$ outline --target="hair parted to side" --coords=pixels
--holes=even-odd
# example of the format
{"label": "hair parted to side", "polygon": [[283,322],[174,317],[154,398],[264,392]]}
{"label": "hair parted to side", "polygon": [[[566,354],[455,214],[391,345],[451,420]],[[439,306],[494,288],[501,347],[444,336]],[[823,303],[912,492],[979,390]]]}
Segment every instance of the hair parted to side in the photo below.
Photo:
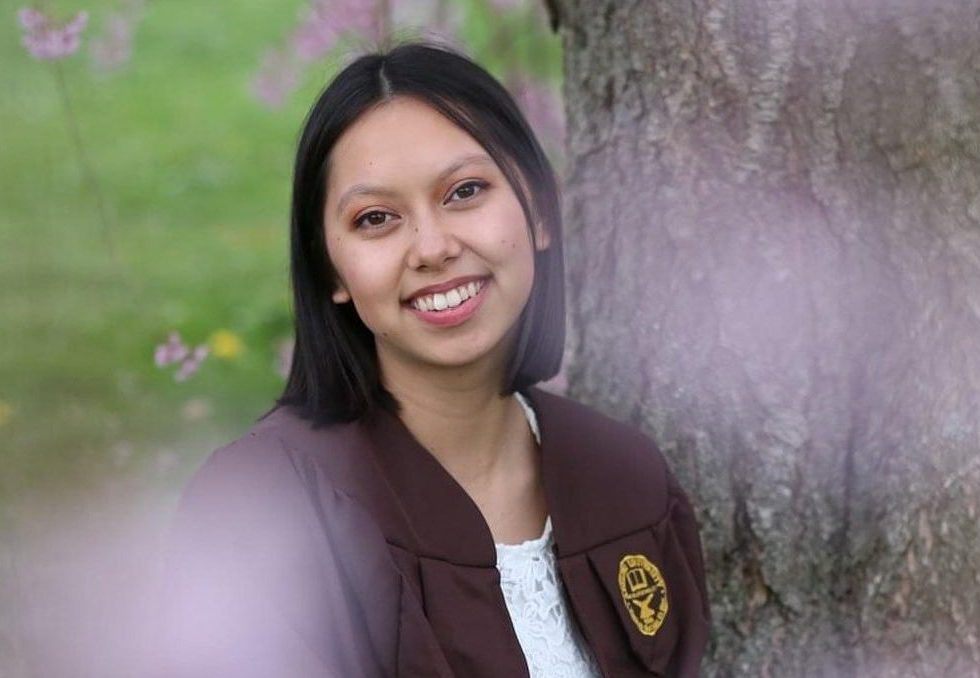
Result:
{"label": "hair parted to side", "polygon": [[336,277],[327,253],[323,222],[330,154],[338,139],[355,120],[376,105],[399,96],[411,96],[435,108],[480,143],[501,169],[520,201],[534,244],[536,222],[550,237],[547,249],[535,249],[533,285],[530,298],[520,317],[516,340],[505,377],[504,396],[554,376],[560,368],[565,338],[564,272],[561,216],[557,183],[552,166],[512,97],[498,81],[475,62],[443,46],[414,42],[360,57],[343,69],[320,95],[307,116],[299,142],[294,169],[291,217],[291,278],[295,319],[295,345],[290,373],[278,405],[288,405],[318,426],[359,419],[378,406],[397,413],[398,402],[382,385],[373,336],[357,314],[353,303],[335,304],[331,299]]}

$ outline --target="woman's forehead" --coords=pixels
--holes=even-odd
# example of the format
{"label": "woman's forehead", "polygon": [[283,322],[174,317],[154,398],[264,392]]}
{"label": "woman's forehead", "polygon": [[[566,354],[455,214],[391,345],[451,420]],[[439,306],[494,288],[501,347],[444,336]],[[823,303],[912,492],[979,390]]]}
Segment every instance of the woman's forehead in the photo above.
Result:
{"label": "woman's forehead", "polygon": [[331,188],[343,190],[346,185],[352,183],[392,181],[409,174],[436,176],[463,159],[476,163],[482,157],[485,165],[496,165],[478,141],[430,105],[409,97],[397,97],[367,111],[351,125],[337,141],[331,154],[329,184]]}

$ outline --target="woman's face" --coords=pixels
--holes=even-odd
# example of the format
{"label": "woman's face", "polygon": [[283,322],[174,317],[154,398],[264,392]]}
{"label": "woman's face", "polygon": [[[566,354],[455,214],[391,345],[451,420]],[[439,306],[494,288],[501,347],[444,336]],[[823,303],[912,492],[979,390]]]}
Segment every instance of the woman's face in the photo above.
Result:
{"label": "woman's face", "polygon": [[[534,269],[533,247],[521,205],[503,173],[478,142],[430,106],[413,98],[397,97],[363,114],[338,140],[331,152],[324,218],[327,252],[339,279],[332,298],[335,303],[353,303],[362,321],[374,333],[382,373],[419,367],[460,367],[480,362],[502,370],[510,349],[510,337],[532,289]],[[547,247],[546,233],[537,233],[538,248]]]}

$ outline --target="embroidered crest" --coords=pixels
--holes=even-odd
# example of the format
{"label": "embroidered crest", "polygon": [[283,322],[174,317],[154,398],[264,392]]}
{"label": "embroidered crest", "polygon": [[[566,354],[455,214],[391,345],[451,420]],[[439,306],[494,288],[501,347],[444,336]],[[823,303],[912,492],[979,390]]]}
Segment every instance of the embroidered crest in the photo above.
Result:
{"label": "embroidered crest", "polygon": [[618,582],[624,602],[632,620],[643,635],[654,636],[662,625],[668,612],[668,600],[666,583],[660,571],[646,556],[639,554],[629,554],[622,557],[619,564]]}

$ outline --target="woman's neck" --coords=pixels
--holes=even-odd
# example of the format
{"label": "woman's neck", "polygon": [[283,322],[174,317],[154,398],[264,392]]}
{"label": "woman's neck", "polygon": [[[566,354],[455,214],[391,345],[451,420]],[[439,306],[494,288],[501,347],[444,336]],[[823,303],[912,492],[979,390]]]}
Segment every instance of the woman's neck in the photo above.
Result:
{"label": "woman's neck", "polygon": [[399,402],[401,420],[419,442],[428,449],[461,485],[468,488],[485,486],[520,462],[531,432],[519,404],[512,396],[501,396],[500,367],[474,367],[469,370],[453,371],[428,368],[423,371],[409,370],[382,366],[385,386]]}
{"label": "woman's neck", "polygon": [[540,459],[530,426],[519,402],[513,396],[500,396],[505,368],[504,361],[484,361],[457,370],[386,360],[379,354],[384,384],[401,405],[400,417],[407,428],[469,495],[483,515],[495,543],[516,543],[540,536],[547,513]]}

